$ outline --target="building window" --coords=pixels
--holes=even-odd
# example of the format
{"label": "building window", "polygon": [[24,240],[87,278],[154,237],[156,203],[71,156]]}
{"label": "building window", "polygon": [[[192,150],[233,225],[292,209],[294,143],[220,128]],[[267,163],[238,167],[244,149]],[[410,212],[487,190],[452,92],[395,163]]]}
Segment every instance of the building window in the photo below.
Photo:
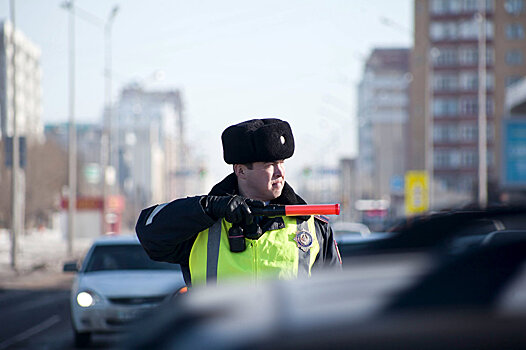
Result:
{"label": "building window", "polygon": [[438,143],[455,143],[458,139],[458,129],[456,125],[446,125],[443,124],[439,125],[435,125],[433,128],[433,136],[434,134],[433,140]]}
{"label": "building window", "polygon": [[494,25],[492,21],[487,20],[486,23],[486,37],[490,39],[494,37]]}
{"label": "building window", "polygon": [[494,9],[494,1],[492,0],[486,0],[486,12],[489,13],[493,13]]}
{"label": "building window", "polygon": [[440,0],[431,0],[430,12],[433,14],[441,14],[446,13],[446,1]]}
{"label": "building window", "polygon": [[[461,90],[468,91],[474,91],[478,90],[478,72],[472,71],[461,71],[459,77],[459,86]],[[495,81],[494,74],[491,72],[486,72],[486,89],[489,91],[493,90]]]}
{"label": "building window", "polygon": [[463,10],[466,12],[470,12],[477,11],[478,9],[478,0],[464,0],[463,3]]}
{"label": "building window", "polygon": [[[433,15],[452,14],[457,14],[463,12],[472,12],[478,10],[478,0],[431,0],[430,11]],[[493,12],[494,7],[493,4],[493,0],[486,0],[486,12]]]}
{"label": "building window", "polygon": [[475,115],[478,113],[478,109],[477,98],[475,97],[465,97],[460,99],[460,114],[466,116],[470,116]]}
{"label": "building window", "polygon": [[457,150],[453,150],[449,152],[449,165],[454,168],[456,168],[460,166],[461,162],[461,155],[459,151]]}
{"label": "building window", "polygon": [[[478,48],[475,46],[463,46],[459,48],[458,54],[459,58],[459,63],[462,65],[466,65],[470,66],[478,64]],[[491,65],[494,63],[494,51],[492,47],[486,47],[486,64]]]}
{"label": "building window", "polygon": [[433,112],[434,116],[440,117],[445,116],[454,116],[458,115],[458,99],[454,98],[435,98],[433,101]]}
{"label": "building window", "polygon": [[456,180],[455,185],[456,185],[454,189],[460,192],[467,193],[473,192],[472,191],[474,184],[474,179],[475,178],[471,177],[462,176],[461,178]]}
{"label": "building window", "polygon": [[475,38],[478,36],[478,24],[475,20],[471,19],[469,20],[464,20],[460,21],[459,30],[459,37],[464,39],[468,39]]}
{"label": "building window", "polygon": [[523,55],[521,50],[517,49],[511,49],[506,52],[506,56],[505,59],[507,64],[510,65],[522,65],[523,63]]}
{"label": "building window", "polygon": [[524,10],[524,4],[523,0],[506,0],[504,4],[504,7],[506,11],[510,14],[517,15],[523,12]]}
{"label": "building window", "polygon": [[[473,116],[478,114],[478,101],[477,97],[464,97],[460,99],[460,114],[463,116]],[[494,111],[494,103],[493,99],[488,97],[486,100],[486,115],[493,115]]]}
{"label": "building window", "polygon": [[489,115],[493,115],[494,113],[494,102],[492,98],[487,98],[486,101],[486,114]]}
{"label": "building window", "polygon": [[478,163],[477,158],[477,152],[473,150],[463,150],[461,153],[461,160],[460,162],[462,167],[471,168],[475,167]]}
{"label": "building window", "polygon": [[458,59],[458,54],[456,48],[448,47],[444,47],[446,48],[440,48],[438,52],[438,55],[434,56],[431,57],[433,57],[434,65],[437,66],[452,66],[457,65]]}
{"label": "building window", "polygon": [[463,90],[477,90],[478,86],[478,77],[476,72],[472,71],[462,71],[460,74],[460,88]]}
{"label": "building window", "polygon": [[460,126],[460,141],[463,142],[472,142],[476,140],[477,140],[477,126],[473,124],[465,124]]}
{"label": "building window", "polygon": [[434,164],[435,168],[440,169],[446,169],[450,167],[449,154],[447,151],[441,150],[436,150],[433,152]]}
{"label": "building window", "polygon": [[459,167],[462,163],[462,154],[460,151],[453,149],[436,149],[433,153],[433,159],[435,168],[440,169],[449,169],[453,168],[454,169]]}
{"label": "building window", "polygon": [[466,47],[461,47],[459,50],[459,58],[460,64],[465,65],[476,65],[478,61],[478,52],[477,47],[468,47],[464,46]]}
{"label": "building window", "polygon": [[449,73],[436,73],[434,76],[434,87],[435,91],[456,91],[458,88],[458,79],[456,75]]}
{"label": "building window", "polygon": [[511,23],[506,25],[506,38],[511,40],[518,39],[523,39],[524,37],[524,28],[522,24],[520,23]]}

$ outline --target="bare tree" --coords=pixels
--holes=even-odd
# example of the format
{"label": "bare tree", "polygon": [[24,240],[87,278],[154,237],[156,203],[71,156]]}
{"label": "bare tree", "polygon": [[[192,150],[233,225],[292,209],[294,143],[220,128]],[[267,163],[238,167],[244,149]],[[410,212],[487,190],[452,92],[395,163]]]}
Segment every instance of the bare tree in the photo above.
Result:
{"label": "bare tree", "polygon": [[53,140],[48,139],[45,143],[41,144],[36,143],[29,145],[28,149],[26,171],[26,223],[27,227],[33,227],[47,224],[50,215],[60,209],[61,191],[67,184],[67,153]]}
{"label": "bare tree", "polygon": [[[30,228],[48,224],[49,216],[60,208],[60,201],[62,189],[67,185],[67,154],[54,140],[48,140],[44,143],[34,142],[28,143],[27,153],[25,163],[25,185],[26,189],[25,212],[25,217],[26,227]],[[1,143],[0,188],[2,195],[0,198],[0,226],[5,227],[10,227],[11,223],[11,168],[5,165],[5,159],[4,142]]]}

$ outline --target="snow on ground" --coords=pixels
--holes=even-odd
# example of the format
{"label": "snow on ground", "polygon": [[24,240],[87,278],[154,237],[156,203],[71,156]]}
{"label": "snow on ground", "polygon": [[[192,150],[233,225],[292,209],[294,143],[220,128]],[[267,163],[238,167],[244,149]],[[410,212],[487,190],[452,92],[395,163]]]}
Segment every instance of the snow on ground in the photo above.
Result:
{"label": "snow on ground", "polygon": [[73,249],[73,254],[69,255],[67,251],[67,242],[62,232],[49,230],[39,230],[29,231],[17,238],[17,244],[18,248],[16,256],[16,263],[17,267],[16,271],[11,268],[11,240],[9,231],[4,229],[0,229],[0,288],[7,280],[11,280],[37,272],[41,274],[62,273],[63,264],[68,261],[82,258],[90,246],[93,239],[89,238],[79,238],[74,240]]}

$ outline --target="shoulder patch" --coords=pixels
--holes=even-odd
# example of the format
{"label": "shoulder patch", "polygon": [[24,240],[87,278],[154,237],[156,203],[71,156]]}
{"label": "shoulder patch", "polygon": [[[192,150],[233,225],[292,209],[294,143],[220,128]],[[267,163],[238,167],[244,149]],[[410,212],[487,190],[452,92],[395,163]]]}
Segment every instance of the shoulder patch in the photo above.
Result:
{"label": "shoulder patch", "polygon": [[314,215],[314,218],[319,220],[323,222],[328,224],[330,219],[328,216],[320,215]]}

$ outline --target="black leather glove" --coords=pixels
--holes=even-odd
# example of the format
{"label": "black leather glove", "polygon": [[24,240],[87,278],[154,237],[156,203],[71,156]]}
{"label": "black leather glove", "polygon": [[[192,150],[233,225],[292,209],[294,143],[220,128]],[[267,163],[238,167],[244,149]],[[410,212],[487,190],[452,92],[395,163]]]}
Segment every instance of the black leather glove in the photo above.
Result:
{"label": "black leather glove", "polygon": [[224,217],[228,222],[235,224],[250,225],[253,221],[253,217],[249,205],[264,206],[264,202],[260,201],[248,199],[236,195],[232,196],[204,196],[201,202],[203,208],[208,215],[215,220],[217,220]]}

